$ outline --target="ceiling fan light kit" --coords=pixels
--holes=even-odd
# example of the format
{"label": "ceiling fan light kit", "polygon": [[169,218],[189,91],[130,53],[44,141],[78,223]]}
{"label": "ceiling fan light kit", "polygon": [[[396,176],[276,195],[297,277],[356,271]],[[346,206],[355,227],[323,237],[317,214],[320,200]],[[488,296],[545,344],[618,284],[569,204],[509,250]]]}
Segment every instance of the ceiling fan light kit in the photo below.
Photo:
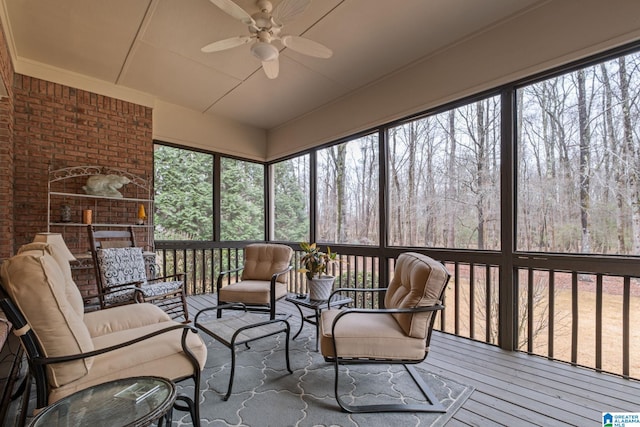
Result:
{"label": "ceiling fan light kit", "polygon": [[279,36],[284,24],[306,10],[312,0],[283,0],[274,10],[270,1],[266,0],[257,0],[259,11],[250,15],[231,0],[209,0],[215,5],[234,18],[248,25],[250,36],[237,36],[211,43],[201,48],[202,52],[207,53],[220,51],[236,47],[253,41],[250,52],[262,62],[262,67],[268,78],[275,79],[279,72],[279,50],[272,42],[276,39],[285,47],[306,55],[319,58],[328,58],[332,56],[332,50],[317,42],[302,37],[289,35]]}
{"label": "ceiling fan light kit", "polygon": [[251,51],[253,55],[261,61],[264,62],[272,61],[278,58],[279,52],[277,48],[271,44],[266,42],[258,41],[251,46]]}

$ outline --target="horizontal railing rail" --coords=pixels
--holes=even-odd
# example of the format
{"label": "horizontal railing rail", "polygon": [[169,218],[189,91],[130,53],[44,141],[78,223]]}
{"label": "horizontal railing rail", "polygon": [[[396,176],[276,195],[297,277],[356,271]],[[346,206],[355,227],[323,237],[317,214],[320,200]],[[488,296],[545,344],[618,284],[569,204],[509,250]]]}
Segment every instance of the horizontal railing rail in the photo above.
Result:
{"label": "horizontal railing rail", "polygon": [[[640,378],[640,344],[638,335],[632,333],[632,325],[640,323],[640,310],[631,308],[640,306],[640,262],[632,258],[558,255],[554,254],[515,254],[510,260],[513,271],[512,284],[501,283],[501,270],[505,268],[505,255],[492,251],[461,251],[368,247],[331,244],[332,251],[339,253],[340,262],[331,265],[329,273],[337,278],[334,287],[374,288],[385,287],[393,273],[395,260],[400,253],[410,250],[426,254],[444,263],[451,275],[444,297],[445,309],[438,314],[436,328],[444,332],[498,346],[500,322],[510,321],[500,318],[500,290],[502,286],[513,286],[515,290],[514,346],[516,350],[630,378]],[[163,241],[155,243],[158,263],[166,274],[182,271],[187,273],[186,285],[189,295],[215,293],[215,284],[219,272],[240,267],[243,261],[243,248],[249,242],[211,242]],[[294,249],[293,268],[288,279],[289,293],[308,293],[304,274],[298,271],[302,254],[298,245],[290,244]],[[359,307],[382,307],[384,295],[366,298],[354,293],[354,304]],[[236,272],[229,280],[239,280],[241,272]]]}

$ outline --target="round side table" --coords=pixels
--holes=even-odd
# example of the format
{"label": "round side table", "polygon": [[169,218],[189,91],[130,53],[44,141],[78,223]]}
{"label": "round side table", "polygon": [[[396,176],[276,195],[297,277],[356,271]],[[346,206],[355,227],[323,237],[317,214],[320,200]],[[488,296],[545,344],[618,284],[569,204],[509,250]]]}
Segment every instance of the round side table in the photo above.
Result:
{"label": "round side table", "polygon": [[173,405],[176,399],[177,393],[175,384],[170,380],[158,377],[143,376],[121,379],[97,385],[77,392],[62,399],[47,407],[32,420],[30,427],[73,426],[109,427],[122,426],[146,426],[161,418],[166,417],[167,425],[170,425]]}

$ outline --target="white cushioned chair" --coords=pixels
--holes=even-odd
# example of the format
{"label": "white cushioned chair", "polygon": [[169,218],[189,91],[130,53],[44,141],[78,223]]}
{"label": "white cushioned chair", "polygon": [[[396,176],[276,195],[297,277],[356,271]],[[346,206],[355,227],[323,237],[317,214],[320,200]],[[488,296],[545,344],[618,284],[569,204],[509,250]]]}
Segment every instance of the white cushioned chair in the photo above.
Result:
{"label": "white cushioned chair", "polygon": [[193,398],[182,396],[178,399],[188,405],[179,409],[190,409],[195,425],[199,425],[199,407],[200,373],[206,361],[207,350],[196,329],[173,320],[157,306],[146,303],[126,305],[85,313],[81,295],[71,276],[69,258],[48,243],[32,243],[22,247],[17,255],[3,262],[0,269],[0,280],[8,298],[1,299],[0,304],[15,328],[14,332],[19,336],[27,354],[31,372],[36,381],[37,409],[41,408],[77,391],[115,379],[137,376],[161,376],[176,381],[191,379],[195,382]]}
{"label": "white cushioned chair", "polygon": [[[321,312],[320,327],[320,337],[321,351],[326,361],[333,362],[335,366],[335,397],[342,410],[353,413],[372,412],[445,412],[443,407],[413,367],[408,365],[422,362],[427,356],[436,311],[444,308],[441,301],[449,276],[445,267],[439,262],[419,253],[403,253],[398,257],[393,278],[387,288],[365,289],[339,288],[331,294],[342,292],[360,293],[385,292],[384,309],[328,309]],[[429,402],[409,404],[349,405],[339,395],[339,365],[367,363],[403,364]]]}
{"label": "white cushioned chair", "polygon": [[[276,312],[275,307],[276,301],[286,296],[287,288],[288,272],[293,268],[290,264],[293,254],[293,249],[287,245],[259,243],[247,245],[244,249],[244,265],[235,269],[221,272],[218,277],[217,282],[218,303],[242,303],[246,306],[255,309],[262,309],[269,312],[271,319],[275,319]],[[231,273],[242,271],[239,282],[228,283],[231,279]],[[227,285],[223,282],[227,276]],[[222,316],[219,309],[217,315]]]}

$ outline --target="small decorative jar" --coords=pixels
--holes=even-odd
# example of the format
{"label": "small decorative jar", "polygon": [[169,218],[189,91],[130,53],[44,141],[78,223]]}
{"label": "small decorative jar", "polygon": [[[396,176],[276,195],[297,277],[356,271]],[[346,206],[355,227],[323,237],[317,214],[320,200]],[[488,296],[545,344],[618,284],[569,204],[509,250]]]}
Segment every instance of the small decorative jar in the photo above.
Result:
{"label": "small decorative jar", "polygon": [[72,222],[71,221],[71,206],[66,204],[64,204],[60,206],[61,220],[61,222],[66,223]]}

